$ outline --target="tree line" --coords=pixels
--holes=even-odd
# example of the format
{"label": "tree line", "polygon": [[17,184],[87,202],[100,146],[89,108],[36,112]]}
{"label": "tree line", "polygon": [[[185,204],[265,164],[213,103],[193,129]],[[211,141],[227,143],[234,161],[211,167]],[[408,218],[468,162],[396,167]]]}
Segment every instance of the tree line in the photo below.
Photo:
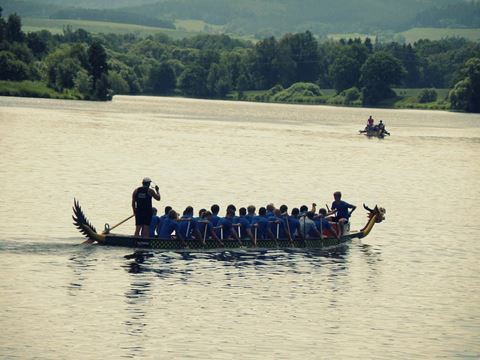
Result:
{"label": "tree line", "polygon": [[[279,86],[286,88],[297,83],[315,84],[319,88],[334,88],[337,93],[360,94],[363,105],[374,105],[394,95],[392,87],[427,88],[452,88],[456,91],[452,107],[475,112],[475,106],[469,106],[478,96],[478,78],[476,74],[476,59],[480,58],[480,44],[457,38],[446,39],[438,41],[422,40],[412,45],[393,43],[382,44],[369,38],[319,42],[309,31],[293,34],[286,34],[280,38],[268,37],[254,44],[224,35],[201,35],[181,40],[173,40],[162,33],[144,38],[133,35],[103,34],[93,35],[82,29],[65,28],[63,34],[52,34],[47,31],[33,32],[26,34],[21,30],[21,18],[15,14],[0,20],[0,80],[32,80],[43,81],[57,91],[72,91],[87,99],[106,99],[111,94],[182,94],[188,96],[207,98],[224,98],[231,92],[243,93],[248,90],[268,90]],[[461,100],[470,96],[473,100]]]}

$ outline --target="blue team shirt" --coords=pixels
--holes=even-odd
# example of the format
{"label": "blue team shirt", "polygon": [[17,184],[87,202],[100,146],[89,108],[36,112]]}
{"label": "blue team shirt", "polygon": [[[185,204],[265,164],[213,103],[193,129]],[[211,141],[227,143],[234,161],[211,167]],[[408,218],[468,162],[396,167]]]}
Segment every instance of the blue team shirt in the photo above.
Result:
{"label": "blue team shirt", "polygon": [[331,228],[331,226],[329,222],[326,218],[321,218],[323,219],[319,219],[315,220],[316,229],[317,228],[319,232],[321,228],[322,230],[322,232],[326,230],[330,230]]}
{"label": "blue team shirt", "polygon": [[155,236],[155,232],[157,229],[157,227],[160,222],[160,217],[159,217],[155,215],[153,216],[152,217],[151,222],[149,228],[149,237],[153,237]]}
{"label": "blue team shirt", "polygon": [[210,236],[213,226],[212,222],[204,219],[199,219],[197,223],[197,227],[200,233],[201,233],[202,239],[208,239]]}
{"label": "blue team shirt", "polygon": [[217,226],[222,226],[223,228],[223,238],[222,235],[222,230],[217,228],[216,233],[219,238],[223,240],[229,238],[232,232],[233,228],[232,218],[220,218],[217,224]]}
{"label": "blue team shirt", "polygon": [[162,226],[159,235],[160,238],[165,239],[170,239],[173,231],[178,232],[178,224],[176,220],[168,219],[170,218],[165,218],[162,222]]}
{"label": "blue team shirt", "polygon": [[211,222],[214,227],[218,226],[218,222],[220,221],[221,217],[218,216],[218,214],[213,214],[210,221],[211,221]]}
{"label": "blue team shirt", "polygon": [[[184,220],[183,221],[179,221],[178,224],[178,231],[185,240],[191,240],[192,238],[192,234],[194,229],[197,228],[197,220],[188,215],[184,215],[180,218]],[[184,219],[192,219],[189,221]],[[188,232],[187,234],[187,230],[188,228]]]}
{"label": "blue team shirt", "polygon": [[289,216],[288,219],[288,224],[290,232],[291,238],[294,239],[295,239],[296,234],[300,234],[300,221],[296,218],[292,216]]}
{"label": "blue team shirt", "polygon": [[[268,220],[270,224],[270,229],[275,237],[280,239],[280,238],[284,238],[286,237],[285,228],[285,224],[282,218],[280,218],[276,216],[270,216],[269,215]],[[278,230],[278,238],[277,236],[277,229]]]}
{"label": "blue team shirt", "polygon": [[348,220],[350,216],[349,213],[348,209],[352,209],[354,207],[348,203],[344,201],[339,201],[338,203],[334,201],[331,206],[332,210],[337,209],[336,219],[339,219],[344,218]]}
{"label": "blue team shirt", "polygon": [[240,224],[240,227],[236,230],[240,229],[240,235],[237,231],[237,235],[239,235],[239,237],[244,238],[247,236],[247,229],[251,229],[251,225],[246,216],[241,216],[237,218],[235,223],[238,224]]}
{"label": "blue team shirt", "polygon": [[252,224],[254,219],[256,216],[257,215],[252,215],[249,214],[245,215],[245,218],[250,222],[248,223]]}
{"label": "blue team shirt", "polygon": [[252,225],[257,224],[257,226],[253,228],[252,232],[255,239],[255,229],[256,227],[256,232],[257,234],[256,239],[269,239],[268,233],[268,229],[270,225],[268,220],[266,217],[260,216],[254,216]]}

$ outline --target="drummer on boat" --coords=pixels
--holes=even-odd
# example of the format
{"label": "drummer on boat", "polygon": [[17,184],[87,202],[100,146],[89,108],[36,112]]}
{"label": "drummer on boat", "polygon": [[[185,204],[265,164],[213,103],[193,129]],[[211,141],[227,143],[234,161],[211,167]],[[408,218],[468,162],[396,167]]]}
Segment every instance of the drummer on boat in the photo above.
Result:
{"label": "drummer on boat", "polygon": [[343,228],[349,228],[349,219],[351,215],[356,208],[356,206],[348,203],[342,200],[341,199],[342,195],[340,191],[336,191],[333,195],[334,196],[334,200],[332,204],[330,214],[334,214],[336,211],[336,215],[333,219],[334,222],[338,223],[339,227],[339,234],[340,236],[344,233]]}
{"label": "drummer on boat", "polygon": [[150,186],[152,180],[146,176],[142,181],[142,186],[135,189],[132,195],[132,208],[135,215],[135,224],[136,222],[135,236],[141,236],[146,239],[149,235],[149,229],[153,215],[152,204],[152,197],[158,201],[159,201],[161,197],[159,192],[159,188],[156,184],[154,191]]}

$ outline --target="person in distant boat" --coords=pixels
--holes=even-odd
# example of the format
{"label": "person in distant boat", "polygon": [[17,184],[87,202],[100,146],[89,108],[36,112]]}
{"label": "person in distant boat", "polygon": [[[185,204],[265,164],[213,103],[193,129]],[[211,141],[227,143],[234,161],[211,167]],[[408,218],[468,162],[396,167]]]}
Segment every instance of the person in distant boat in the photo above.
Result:
{"label": "person in distant boat", "polygon": [[158,202],[161,198],[158,186],[155,186],[155,190],[150,188],[151,178],[145,177],[142,182],[142,186],[134,190],[132,197],[132,208],[135,215],[136,226],[135,233],[135,237],[140,235],[145,238],[149,236],[149,228],[153,212],[152,211],[152,198],[156,199]]}
{"label": "person in distant boat", "polygon": [[336,215],[333,220],[338,223],[340,227],[340,237],[342,234],[344,225],[348,224],[352,213],[355,211],[356,207],[355,205],[352,205],[342,200],[341,199],[342,195],[340,191],[338,191],[333,194],[334,196],[334,200],[332,204],[330,215],[336,211]]}
{"label": "person in distant boat", "polygon": [[367,120],[367,124],[365,130],[366,131],[372,130],[374,127],[374,120],[371,115],[370,115],[368,119]]}
{"label": "person in distant boat", "polygon": [[155,237],[156,233],[158,234],[158,227],[161,220],[160,217],[157,216],[157,209],[154,207],[152,207],[152,215],[151,222],[149,228],[149,237]]}
{"label": "person in distant boat", "polygon": [[384,125],[383,120],[380,120],[379,124],[378,125],[378,130],[380,133],[380,135],[384,135],[385,134],[390,135],[390,134],[385,128],[385,123]]}

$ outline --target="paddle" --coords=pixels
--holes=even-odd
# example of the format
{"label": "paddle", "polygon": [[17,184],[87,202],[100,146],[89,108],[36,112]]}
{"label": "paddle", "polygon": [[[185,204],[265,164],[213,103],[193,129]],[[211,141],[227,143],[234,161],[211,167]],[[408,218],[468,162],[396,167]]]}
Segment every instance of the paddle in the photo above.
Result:
{"label": "paddle", "polygon": [[[133,214],[131,215],[114,226],[110,228],[109,224],[107,223],[105,224],[105,228],[103,232],[101,233],[105,235],[110,233],[110,231],[114,229],[128,220],[135,216],[135,214]],[[95,242],[95,240],[88,239],[82,243],[82,245],[91,244]]]}
{"label": "paddle", "polygon": [[293,248],[294,244],[292,238],[292,234],[290,232],[289,218],[288,213],[285,213],[285,218],[287,230],[288,237]]}
{"label": "paddle", "polygon": [[135,216],[135,214],[133,214],[128,217],[114,226],[110,228],[109,224],[107,222],[105,225],[105,229],[102,234],[109,234],[111,230],[115,229],[117,227],[125,222]]}

